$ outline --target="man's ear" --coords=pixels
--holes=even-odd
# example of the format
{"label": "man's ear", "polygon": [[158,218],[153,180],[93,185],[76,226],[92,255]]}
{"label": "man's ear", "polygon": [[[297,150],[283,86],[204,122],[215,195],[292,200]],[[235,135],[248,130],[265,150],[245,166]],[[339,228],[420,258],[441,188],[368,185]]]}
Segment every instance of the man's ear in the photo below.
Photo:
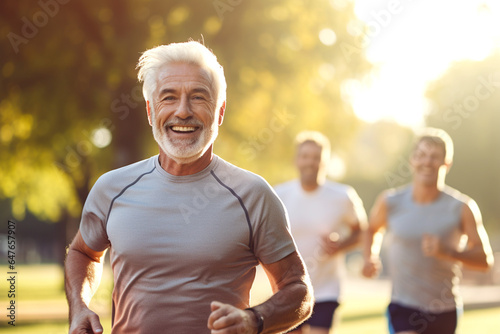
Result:
{"label": "man's ear", "polygon": [[221,126],[223,122],[224,115],[226,107],[226,101],[224,101],[221,106],[220,110],[219,111],[219,116],[218,125]]}
{"label": "man's ear", "polygon": [[152,126],[151,109],[150,105],[150,101],[148,101],[150,100],[146,101],[146,107],[148,119],[150,125]]}

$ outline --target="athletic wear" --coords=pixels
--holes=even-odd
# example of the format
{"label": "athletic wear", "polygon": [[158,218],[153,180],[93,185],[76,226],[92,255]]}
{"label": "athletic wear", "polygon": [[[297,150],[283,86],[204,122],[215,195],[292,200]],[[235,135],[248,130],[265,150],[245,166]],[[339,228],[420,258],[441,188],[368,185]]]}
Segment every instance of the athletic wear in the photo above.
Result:
{"label": "athletic wear", "polygon": [[392,282],[392,294],[391,301],[398,304],[427,312],[436,313],[451,311],[462,305],[458,292],[459,271],[458,262],[446,261],[423,255],[421,245],[423,233],[436,235],[451,248],[458,250],[461,233],[461,216],[463,204],[471,200],[468,197],[449,187],[445,188],[437,199],[431,203],[425,204],[418,204],[413,201],[412,186],[405,186],[388,194],[386,201],[388,212],[388,245],[389,269]]}
{"label": "athletic wear", "polygon": [[315,191],[309,192],[304,191],[299,180],[293,180],[275,187],[276,192],[285,205],[289,214],[292,234],[297,244],[298,249],[304,260],[308,269],[314,291],[314,295],[317,302],[330,301],[337,301],[340,297],[340,290],[339,283],[341,274],[344,270],[344,254],[339,254],[331,256],[324,253],[320,246],[320,239],[331,232],[338,232],[341,238],[350,232],[349,224],[357,224],[359,220],[365,219],[359,215],[365,215],[361,200],[352,187],[329,181],[319,187]]}
{"label": "athletic wear", "polygon": [[323,302],[315,303],[313,310],[312,316],[303,323],[295,329],[298,329],[305,325],[310,325],[308,326],[330,329],[332,326],[335,311],[339,307],[339,303],[335,301],[329,302]]}
{"label": "athletic wear", "polygon": [[439,313],[434,313],[424,312],[417,309],[406,307],[395,303],[391,303],[388,308],[389,328],[390,333],[393,334],[405,331],[414,331],[420,334],[454,334],[457,326],[457,310],[450,311]]}
{"label": "athletic wear", "polygon": [[243,309],[249,306],[249,292],[255,276],[255,268],[259,260],[266,264],[279,261],[296,250],[289,229],[284,207],[268,184],[259,176],[236,167],[215,156],[212,162],[202,172],[186,176],[173,176],[161,168],[157,155],[148,159],[105,174],[96,182],[85,204],[80,228],[83,239],[90,248],[100,252],[110,246],[110,259],[114,277],[113,306],[113,333],[209,333],[207,323],[210,312],[210,301],[217,300]]}

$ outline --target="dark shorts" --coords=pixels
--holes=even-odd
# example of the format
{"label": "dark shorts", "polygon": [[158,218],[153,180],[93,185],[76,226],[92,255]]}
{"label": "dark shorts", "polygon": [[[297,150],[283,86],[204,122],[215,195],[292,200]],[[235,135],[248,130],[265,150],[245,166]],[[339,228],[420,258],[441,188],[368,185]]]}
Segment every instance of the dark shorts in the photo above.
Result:
{"label": "dark shorts", "polygon": [[332,301],[330,302],[323,302],[315,303],[312,316],[302,324],[297,327],[296,329],[300,328],[304,325],[309,325],[315,327],[327,328],[328,330],[332,325],[332,323],[335,311],[338,308],[339,304],[337,301]]}
{"label": "dark shorts", "polygon": [[390,303],[388,307],[388,313],[389,329],[391,334],[403,331],[415,331],[420,334],[454,334],[457,326],[457,310],[439,313],[429,313],[395,303]]}

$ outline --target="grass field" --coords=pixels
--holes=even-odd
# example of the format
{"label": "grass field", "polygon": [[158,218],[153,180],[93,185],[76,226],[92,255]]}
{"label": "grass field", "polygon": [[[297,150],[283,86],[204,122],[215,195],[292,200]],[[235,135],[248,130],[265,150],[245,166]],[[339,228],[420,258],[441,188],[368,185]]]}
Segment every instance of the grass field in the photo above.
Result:
{"label": "grass field", "polygon": [[[3,311],[0,324],[0,333],[39,334],[63,334],[68,333],[67,314],[67,308],[63,288],[63,272],[61,268],[55,265],[38,265],[34,266],[18,266],[17,270],[18,274],[16,289],[16,327],[8,326],[7,309],[8,302],[6,281],[2,279],[0,299],[0,307]],[[383,334],[387,333],[384,313],[387,302],[387,286],[366,285],[354,283],[347,291],[345,300],[339,310],[341,315],[337,320],[337,329],[336,334]],[[490,334],[498,334],[500,330],[500,307],[466,311],[460,320],[458,333],[463,334],[473,333]],[[110,333],[110,300],[112,285],[111,273],[106,270],[103,280],[91,306],[100,316],[106,333]],[[254,304],[258,303],[269,295],[270,289],[263,274],[260,270],[251,296]]]}

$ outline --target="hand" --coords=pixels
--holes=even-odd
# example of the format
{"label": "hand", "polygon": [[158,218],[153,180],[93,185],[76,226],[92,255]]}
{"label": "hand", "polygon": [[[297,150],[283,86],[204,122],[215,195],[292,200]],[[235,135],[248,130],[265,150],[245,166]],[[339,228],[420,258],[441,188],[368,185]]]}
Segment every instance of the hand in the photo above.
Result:
{"label": "hand", "polygon": [[382,265],[379,258],[371,258],[373,259],[365,260],[364,265],[362,269],[362,275],[368,278],[373,278],[377,276],[380,272],[382,268]]}
{"label": "hand", "polygon": [[242,334],[252,334],[257,333],[256,323],[254,314],[250,311],[242,310],[231,305],[222,303],[214,300],[211,304],[211,313],[208,320],[208,327],[211,331],[212,334],[229,334],[233,333]]}
{"label": "hand", "polygon": [[439,237],[435,235],[428,234],[424,234],[422,238],[421,247],[422,251],[424,255],[429,257],[431,256],[436,257],[442,254],[442,246]]}
{"label": "hand", "polygon": [[321,239],[320,240],[320,245],[325,254],[329,255],[333,255],[339,251],[340,249],[340,237],[338,233],[334,232],[331,233],[322,235]]}
{"label": "hand", "polygon": [[72,316],[69,332],[69,334],[96,334],[103,333],[103,329],[99,319],[98,315],[87,308],[82,311],[75,314]]}

